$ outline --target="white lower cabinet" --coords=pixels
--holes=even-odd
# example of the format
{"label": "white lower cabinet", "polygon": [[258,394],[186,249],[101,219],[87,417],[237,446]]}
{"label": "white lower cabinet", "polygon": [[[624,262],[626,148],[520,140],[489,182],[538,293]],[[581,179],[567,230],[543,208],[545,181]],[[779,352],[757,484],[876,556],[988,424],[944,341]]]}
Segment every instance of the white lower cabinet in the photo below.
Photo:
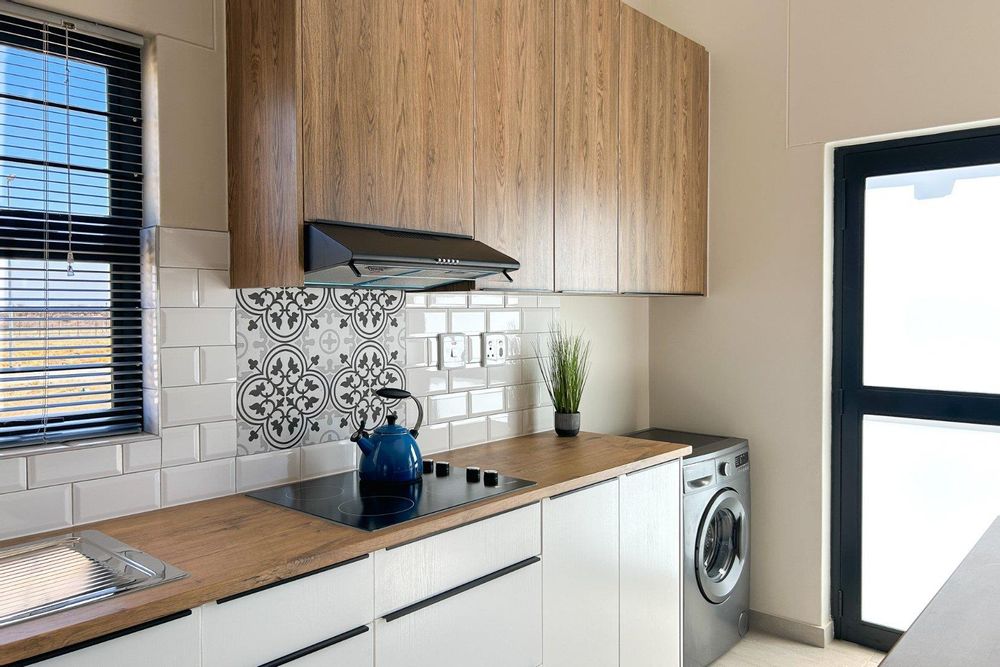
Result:
{"label": "white lower cabinet", "polygon": [[620,664],[624,667],[668,667],[681,664],[682,638],[682,567],[683,563],[680,460],[663,464],[620,477]]}
{"label": "white lower cabinet", "polygon": [[70,650],[60,655],[41,661],[37,665],[48,667],[113,667],[131,665],[141,665],[145,667],[197,667],[201,664],[199,654],[199,610],[195,609],[187,615],[138,630],[128,630],[88,646]]}
{"label": "white lower cabinet", "polygon": [[543,501],[544,643],[544,659],[546,667],[606,667],[618,664],[619,650],[619,501],[618,479],[604,482]]}
{"label": "white lower cabinet", "polygon": [[459,588],[436,596],[378,619],[375,624],[375,665],[380,667],[535,667],[542,662],[542,568],[536,557]]}
{"label": "white lower cabinet", "polygon": [[370,626],[364,626],[364,632],[298,658],[282,663],[289,667],[372,667],[374,658],[373,640],[374,636]]}

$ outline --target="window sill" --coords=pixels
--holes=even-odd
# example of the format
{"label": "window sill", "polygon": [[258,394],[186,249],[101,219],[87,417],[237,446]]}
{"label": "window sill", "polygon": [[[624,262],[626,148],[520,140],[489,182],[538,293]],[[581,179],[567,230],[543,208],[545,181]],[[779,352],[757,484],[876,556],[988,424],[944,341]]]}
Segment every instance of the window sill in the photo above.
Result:
{"label": "window sill", "polygon": [[55,443],[47,443],[0,449],[0,460],[35,455],[69,451],[95,447],[117,445],[149,440],[158,438],[158,435],[144,432]]}

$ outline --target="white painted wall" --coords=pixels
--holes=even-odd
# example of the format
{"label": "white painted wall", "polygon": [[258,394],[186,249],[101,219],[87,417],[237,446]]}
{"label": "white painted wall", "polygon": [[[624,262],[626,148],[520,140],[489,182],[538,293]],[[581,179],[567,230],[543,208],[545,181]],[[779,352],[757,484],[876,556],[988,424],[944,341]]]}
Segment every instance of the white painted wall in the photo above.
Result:
{"label": "white painted wall", "polygon": [[710,207],[709,298],[650,300],[651,411],[653,424],[747,436],[752,449],[753,521],[752,608],[817,627],[829,625],[829,383],[831,286],[826,143],[962,123],[976,123],[1000,115],[1000,95],[993,70],[1000,52],[994,26],[1000,25],[1000,4],[990,0],[897,0],[884,2],[797,0],[628,0],[632,4],[708,47],[711,57]]}

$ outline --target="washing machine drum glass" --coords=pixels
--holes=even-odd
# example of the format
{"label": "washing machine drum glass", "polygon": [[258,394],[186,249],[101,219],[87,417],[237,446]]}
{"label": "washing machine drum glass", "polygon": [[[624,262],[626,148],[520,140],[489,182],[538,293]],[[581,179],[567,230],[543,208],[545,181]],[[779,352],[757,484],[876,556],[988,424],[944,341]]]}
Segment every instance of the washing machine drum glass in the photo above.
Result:
{"label": "washing machine drum glass", "polygon": [[730,488],[718,493],[709,505],[703,517],[699,532],[696,563],[699,586],[704,596],[713,603],[722,603],[736,586],[746,559],[746,547],[748,543],[747,523],[743,506],[737,493]]}

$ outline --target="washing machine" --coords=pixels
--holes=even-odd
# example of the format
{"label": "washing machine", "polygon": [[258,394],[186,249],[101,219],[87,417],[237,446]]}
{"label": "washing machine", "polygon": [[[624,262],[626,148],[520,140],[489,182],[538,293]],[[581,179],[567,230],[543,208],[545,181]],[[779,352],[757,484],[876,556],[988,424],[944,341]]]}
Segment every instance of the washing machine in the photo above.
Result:
{"label": "washing machine", "polygon": [[634,437],[686,444],[692,446],[692,454],[683,460],[684,572],[683,599],[684,667],[700,667],[710,664],[723,655],[745,635],[749,626],[750,490],[748,442],[743,439],[660,429],[649,429],[633,434]]}

